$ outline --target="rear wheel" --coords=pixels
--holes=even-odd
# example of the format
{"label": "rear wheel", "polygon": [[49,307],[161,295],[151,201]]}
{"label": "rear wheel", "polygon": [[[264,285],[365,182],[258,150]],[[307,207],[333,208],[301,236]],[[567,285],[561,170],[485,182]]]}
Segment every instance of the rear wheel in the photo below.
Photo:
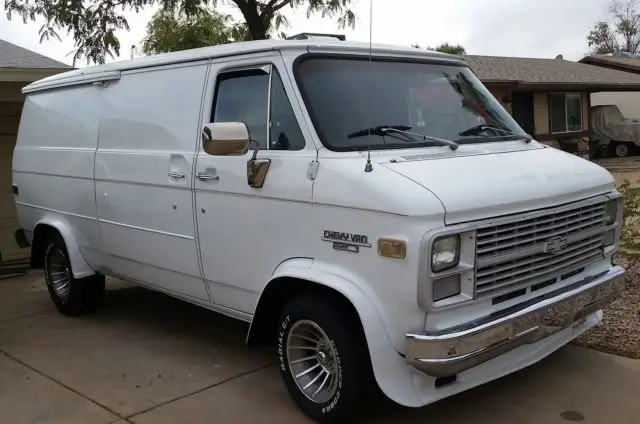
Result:
{"label": "rear wheel", "polygon": [[610,143],[606,143],[608,144],[601,144],[599,148],[600,157],[603,158],[609,158],[611,154],[611,148]]}
{"label": "rear wheel", "polygon": [[44,267],[44,274],[49,293],[57,309],[65,315],[77,315],[93,311],[99,307],[103,302],[105,287],[105,276],[95,275],[79,279],[73,277],[73,273],[66,246],[62,237],[58,234],[53,234],[45,250]]}
{"label": "rear wheel", "polygon": [[279,322],[277,340],[277,351],[281,374],[290,396],[305,414],[315,420],[323,423],[354,422],[364,417],[365,403],[376,392],[377,386],[371,369],[369,354],[361,328],[348,313],[340,309],[338,305],[332,304],[321,298],[304,297],[295,299],[284,309]]}

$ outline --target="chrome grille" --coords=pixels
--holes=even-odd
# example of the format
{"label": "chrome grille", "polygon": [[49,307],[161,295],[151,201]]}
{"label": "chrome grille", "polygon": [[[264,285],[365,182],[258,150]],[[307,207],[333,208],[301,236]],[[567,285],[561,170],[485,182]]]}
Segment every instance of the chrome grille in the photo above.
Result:
{"label": "chrome grille", "polygon": [[[478,229],[476,259],[477,266],[476,281],[476,297],[491,296],[533,286],[541,283],[552,284],[561,277],[603,256],[603,232],[606,222],[606,202],[599,202],[517,221],[485,227]],[[564,247],[555,253],[545,251],[554,239]]]}

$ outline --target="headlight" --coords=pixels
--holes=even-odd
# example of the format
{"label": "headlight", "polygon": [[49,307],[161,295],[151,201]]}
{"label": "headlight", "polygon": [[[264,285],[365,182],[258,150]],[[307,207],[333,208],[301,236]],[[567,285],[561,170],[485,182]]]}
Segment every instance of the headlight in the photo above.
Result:
{"label": "headlight", "polygon": [[455,267],[459,263],[460,249],[460,240],[459,235],[451,235],[449,236],[444,236],[439,238],[434,242],[432,250],[431,267],[433,272],[438,272]]}
{"label": "headlight", "polygon": [[617,219],[619,203],[618,199],[613,199],[615,200],[610,200],[607,205],[606,212],[606,225],[610,225],[614,223]]}

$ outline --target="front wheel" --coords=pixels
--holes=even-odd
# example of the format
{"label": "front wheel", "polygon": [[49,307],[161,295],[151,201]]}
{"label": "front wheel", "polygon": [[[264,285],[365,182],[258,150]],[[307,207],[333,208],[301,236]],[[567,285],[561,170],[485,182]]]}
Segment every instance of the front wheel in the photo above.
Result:
{"label": "front wheel", "polygon": [[348,313],[321,298],[302,297],[294,300],[284,309],[279,322],[277,340],[277,352],[281,374],[290,396],[302,411],[311,418],[321,423],[352,422],[363,417],[364,403],[374,393],[377,386],[371,369],[369,354],[361,328]]}
{"label": "front wheel", "polygon": [[618,157],[627,157],[632,152],[628,143],[616,143],[614,149],[615,155]]}

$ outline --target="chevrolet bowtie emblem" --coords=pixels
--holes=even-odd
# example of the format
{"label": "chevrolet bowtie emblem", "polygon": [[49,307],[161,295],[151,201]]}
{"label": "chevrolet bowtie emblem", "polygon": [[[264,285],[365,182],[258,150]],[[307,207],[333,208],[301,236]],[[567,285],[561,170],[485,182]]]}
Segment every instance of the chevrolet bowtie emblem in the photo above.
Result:
{"label": "chevrolet bowtie emblem", "polygon": [[547,242],[544,246],[544,252],[550,254],[558,254],[566,248],[567,244],[567,238],[556,237]]}

